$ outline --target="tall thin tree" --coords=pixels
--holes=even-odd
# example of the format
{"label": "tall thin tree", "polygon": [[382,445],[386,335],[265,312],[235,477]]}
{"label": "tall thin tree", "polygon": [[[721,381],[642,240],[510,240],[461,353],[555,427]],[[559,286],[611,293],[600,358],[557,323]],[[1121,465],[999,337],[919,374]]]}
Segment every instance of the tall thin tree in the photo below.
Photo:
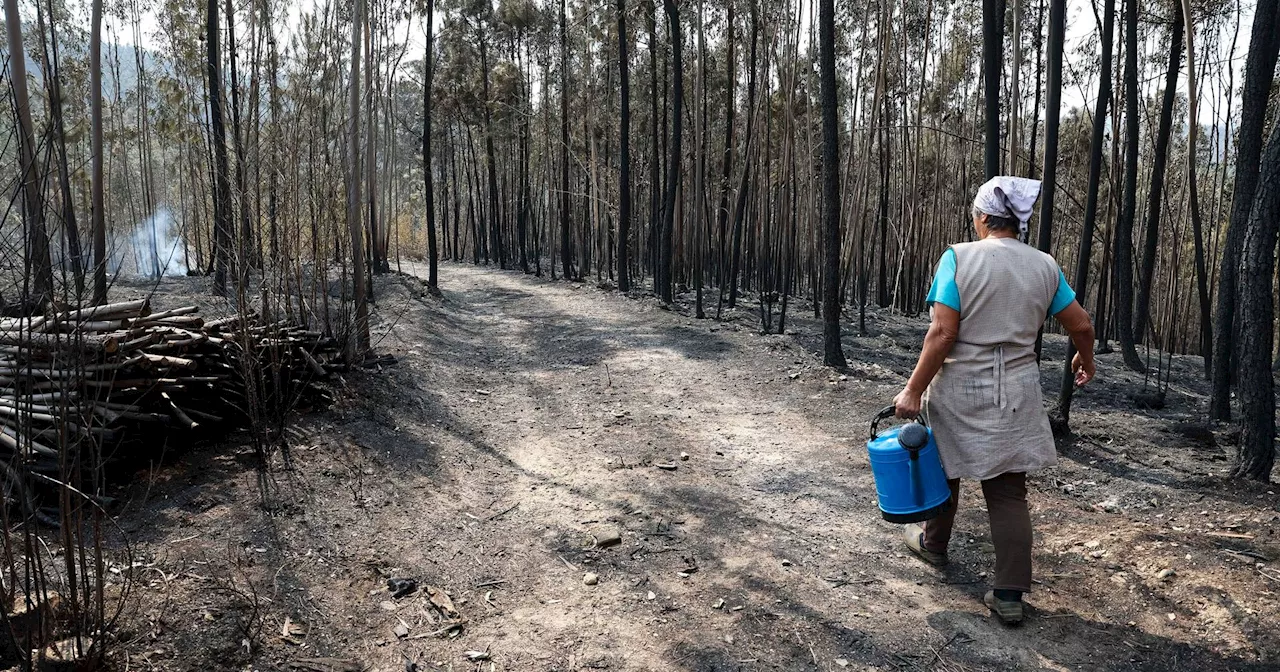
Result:
{"label": "tall thin tree", "polygon": [[[90,69],[91,185],[91,223],[94,267],[93,272],[93,305],[104,305],[107,301],[107,275],[104,200],[103,121],[102,96],[102,60],[101,56],[103,0],[93,0],[89,47]],[[215,18],[211,20],[216,25],[216,0],[209,0]],[[216,51],[216,43],[210,47]]]}
{"label": "tall thin tree", "polygon": [[1160,226],[1165,177],[1172,125],[1172,119],[1183,43],[1182,39],[1183,27],[1180,11],[1175,7],[1168,61],[1152,166],[1148,199],[1142,264],[1140,270],[1133,320],[1132,335],[1138,340],[1144,340],[1147,327],[1151,301],[1153,277],[1160,234]]}
{"label": "tall thin tree", "polygon": [[1114,273],[1116,296],[1116,317],[1115,330],[1125,364],[1134,371],[1142,372],[1146,368],[1136,350],[1133,329],[1133,242],[1132,235],[1136,210],[1140,126],[1138,92],[1138,0],[1125,0],[1125,7],[1125,139],[1124,190],[1121,210],[1114,233]]}
{"label": "tall thin tree", "polygon": [[819,0],[819,62],[821,82],[823,149],[822,175],[823,181],[823,292],[824,362],[827,366],[843,367],[847,365],[841,346],[840,321],[840,249],[842,238],[840,224],[841,210],[837,81],[835,69],[835,20],[834,0]]}
{"label": "tall thin tree", "polygon": [[424,69],[423,106],[424,124],[422,144],[423,150],[424,196],[425,203],[429,269],[428,274],[428,287],[430,292],[438,292],[438,258],[434,190],[432,139],[432,100],[435,69],[434,60],[434,16],[435,0],[427,0],[426,19],[426,48],[424,58]]}
{"label": "tall thin tree", "polygon": [[982,0],[983,18],[982,70],[984,81],[984,109],[985,113],[984,156],[984,170],[987,180],[1000,174],[1000,83],[1003,65],[1004,0]]}
{"label": "tall thin tree", "polygon": [[349,85],[349,111],[347,197],[347,224],[350,240],[350,250],[352,261],[352,282],[355,307],[353,334],[347,338],[346,355],[348,362],[355,362],[364,357],[370,348],[367,296],[366,271],[362,221],[362,187],[360,117],[361,97],[361,41],[365,19],[365,0],[355,0],[352,22],[352,44],[351,71]]}
{"label": "tall thin tree", "polygon": [[1050,0],[1047,66],[1045,122],[1045,138],[1042,192],[1037,241],[1038,250],[1051,253],[1056,191],[1063,61],[1066,6],[1066,0]]}
{"label": "tall thin tree", "polygon": [[630,234],[632,198],[630,147],[630,92],[629,88],[630,66],[628,53],[629,39],[626,22],[626,0],[616,0],[618,44],[618,56],[620,79],[620,125],[619,148],[620,173],[619,194],[619,217],[617,241],[617,267],[619,292],[630,292]]}
{"label": "tall thin tree", "polygon": [[25,298],[43,306],[53,298],[53,283],[52,264],[42,197],[42,179],[37,162],[34,128],[28,93],[25,52],[23,44],[22,21],[17,0],[5,0],[4,5],[9,52],[10,77],[13,100],[16,110],[24,221],[25,263],[28,276],[32,283]]}
{"label": "tall thin tree", "polygon": [[1200,320],[1200,351],[1203,358],[1206,376],[1211,373],[1213,334],[1209,293],[1209,284],[1199,200],[1199,188],[1197,174],[1198,137],[1199,133],[1198,102],[1195,50],[1195,23],[1190,0],[1181,0],[1182,21],[1187,28],[1185,34],[1188,63],[1187,71],[1189,124],[1188,129],[1187,173],[1188,185],[1188,206],[1193,229],[1196,275]]}
{"label": "tall thin tree", "polygon": [[47,7],[49,13],[47,39],[43,7],[37,2],[37,25],[41,40],[43,56],[43,78],[48,95],[49,111],[53,127],[53,140],[57,154],[56,158],[61,202],[61,216],[69,260],[75,285],[74,296],[77,303],[83,300],[85,288],[84,260],[82,252],[75,205],[75,197],[71,185],[62,99],[62,78],[60,70],[55,8],[53,2],[49,0]]}
{"label": "tall thin tree", "polygon": [[230,187],[230,177],[223,112],[223,90],[221,76],[221,55],[219,39],[220,29],[218,0],[208,0],[206,19],[207,70],[210,119],[214,157],[214,245],[215,291],[221,295],[227,295],[227,276],[232,264],[232,221]]}
{"label": "tall thin tree", "polygon": [[683,64],[683,47],[678,0],[663,0],[669,23],[669,34],[672,52],[672,134],[668,159],[666,189],[659,242],[658,266],[654,282],[660,283],[660,298],[669,304],[674,299],[673,272],[674,224],[681,179],[683,107],[684,93]]}
{"label": "tall thin tree", "polygon": [[[1101,40],[1102,46],[1100,65],[1099,89],[1093,120],[1084,222],[1081,232],[1073,283],[1078,296],[1086,296],[1094,233],[1096,228],[1099,193],[1102,176],[1102,161],[1107,123],[1107,107],[1112,94],[1112,53],[1114,30],[1115,0],[1104,0],[1104,10]],[[1058,413],[1065,428],[1069,422],[1070,410],[1074,387],[1074,373],[1070,365],[1075,353],[1074,345],[1069,342],[1058,402]]]}
{"label": "tall thin tree", "polygon": [[569,182],[569,123],[568,112],[569,78],[568,72],[569,68],[567,35],[566,0],[561,0],[559,22],[561,81],[560,93],[561,123],[561,176],[560,223],[561,253],[563,269],[563,277],[567,280],[573,278],[573,249],[570,234],[570,192],[571,186]]}
{"label": "tall thin tree", "polygon": [[748,206],[749,189],[753,172],[752,152],[754,136],[757,81],[757,63],[759,35],[759,9],[757,0],[749,0],[751,29],[748,71],[746,121],[742,155],[744,159],[736,204],[734,209],[732,239],[730,246],[730,264],[728,304],[730,308],[735,307],[738,294],[738,281],[741,265],[743,232]]}

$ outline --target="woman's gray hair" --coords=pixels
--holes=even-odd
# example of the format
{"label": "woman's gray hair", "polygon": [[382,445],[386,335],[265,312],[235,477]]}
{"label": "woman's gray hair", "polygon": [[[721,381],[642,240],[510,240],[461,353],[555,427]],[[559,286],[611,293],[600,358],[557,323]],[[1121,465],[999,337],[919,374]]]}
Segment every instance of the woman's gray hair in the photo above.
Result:
{"label": "woman's gray hair", "polygon": [[1016,233],[1020,232],[1020,224],[1015,218],[995,215],[985,212],[976,206],[972,206],[971,213],[974,220],[978,219],[984,215],[988,217],[986,224],[988,230],[995,231],[1006,231]]}

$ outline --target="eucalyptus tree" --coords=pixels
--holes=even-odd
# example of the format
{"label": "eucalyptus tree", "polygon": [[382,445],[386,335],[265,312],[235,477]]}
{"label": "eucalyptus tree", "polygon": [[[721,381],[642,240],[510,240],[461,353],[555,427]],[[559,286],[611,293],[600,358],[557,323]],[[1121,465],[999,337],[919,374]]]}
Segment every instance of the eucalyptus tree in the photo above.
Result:
{"label": "eucalyptus tree", "polygon": [[[1102,23],[1099,86],[1092,126],[1092,135],[1089,147],[1089,168],[1083,226],[1081,230],[1073,283],[1078,296],[1087,296],[1087,289],[1094,234],[1096,226],[1099,192],[1102,180],[1102,160],[1107,123],[1107,109],[1112,93],[1111,66],[1114,31],[1115,0],[1105,0]],[[1065,359],[1058,404],[1058,413],[1064,426],[1069,421],[1074,382],[1071,362],[1074,355],[1074,346],[1068,342],[1068,349]]]}
{"label": "eucalyptus tree", "polygon": [[223,111],[223,86],[221,76],[220,28],[218,0],[208,0],[206,5],[207,87],[209,102],[209,111],[214,159],[213,182],[214,242],[215,292],[227,295],[227,275],[232,263],[232,224],[229,167]]}
{"label": "eucalyptus tree", "polygon": [[[45,219],[42,186],[43,180],[38,163],[34,124],[28,89],[25,58],[10,58],[9,63],[11,88],[17,124],[19,167],[18,175],[21,183],[25,247],[24,263],[26,274],[32,281],[23,298],[40,305],[48,303],[53,297],[53,268]],[[22,31],[22,20],[17,0],[5,0],[4,7],[9,54],[25,54]]]}
{"label": "eucalyptus tree", "polygon": [[1051,252],[1057,188],[1057,177],[1059,158],[1059,127],[1060,123],[1066,4],[1066,0],[1049,0],[1048,44],[1045,119],[1045,137],[1042,190],[1037,241],[1038,249],[1045,252]]}
{"label": "eucalyptus tree", "polygon": [[353,329],[354,337],[347,340],[346,356],[349,362],[354,362],[365,356],[370,347],[365,257],[363,246],[363,230],[361,214],[361,199],[362,184],[360,135],[361,77],[361,39],[365,21],[365,0],[355,0],[354,11],[351,20],[351,62],[349,86],[349,111],[347,193],[347,225],[349,234],[352,265],[352,283],[355,306]]}
{"label": "eucalyptus tree", "polygon": [[566,0],[561,0],[559,16],[560,74],[560,126],[561,130],[560,165],[561,180],[560,185],[560,228],[561,258],[563,266],[563,276],[566,280],[574,278],[573,271],[573,249],[570,234],[570,215],[569,148],[569,55],[567,33]]}
{"label": "eucalyptus tree", "polygon": [[[107,281],[106,236],[104,201],[103,123],[102,88],[102,28],[103,0],[92,0],[89,53],[90,90],[91,216],[91,227],[93,244],[93,305],[101,305],[107,303]],[[211,4],[211,23],[216,26],[216,4]],[[213,64],[215,59],[210,58],[210,76],[213,80]],[[216,52],[216,42],[210,49],[211,53]]]}
{"label": "eucalyptus tree", "polygon": [[629,34],[627,30],[626,16],[627,12],[626,0],[616,0],[618,51],[618,58],[620,78],[620,108],[619,153],[620,170],[619,199],[619,218],[617,242],[617,255],[618,289],[623,293],[630,291],[630,272],[629,265],[632,186],[631,179],[630,137],[631,130],[630,101],[630,65],[628,53]]}
{"label": "eucalyptus tree", "polygon": [[1200,323],[1199,340],[1206,376],[1211,373],[1213,333],[1208,273],[1199,200],[1199,189],[1197,165],[1199,120],[1198,115],[1198,79],[1196,75],[1195,25],[1194,16],[1189,0],[1181,0],[1181,12],[1179,18],[1184,26],[1188,59],[1187,75],[1188,91],[1188,118],[1187,185],[1189,197],[1188,207],[1193,229],[1196,278]]}
{"label": "eucalyptus tree", "polygon": [[491,0],[456,0],[456,13],[466,27],[469,39],[478,47],[481,89],[480,109],[482,113],[485,166],[487,180],[489,244],[501,268],[506,268],[506,253],[499,209],[496,157],[494,141],[493,114],[493,102],[491,94],[490,34],[493,28],[494,18],[493,4]]}
{"label": "eucalyptus tree", "polygon": [[840,228],[841,204],[838,143],[839,139],[837,82],[835,68],[835,18],[834,0],[819,0],[819,67],[821,76],[823,158],[822,164],[823,190],[823,227],[824,283],[823,306],[824,336],[824,364],[841,368],[847,365],[841,346],[839,289],[840,247],[842,239]]}
{"label": "eucalyptus tree", "polygon": [[[730,246],[728,304],[730,308],[735,308],[739,284],[738,280],[741,260],[743,233],[748,205],[749,186],[753,176],[754,123],[756,116],[757,74],[757,52],[759,40],[759,19],[758,4],[760,0],[748,0],[750,11],[750,49],[747,80],[747,120],[743,143],[743,163],[739,184],[737,202],[734,209],[732,239]],[[721,294],[725,293],[722,287]]]}
{"label": "eucalyptus tree", "polygon": [[1125,0],[1125,67],[1124,72],[1125,94],[1125,152],[1123,203],[1115,227],[1114,267],[1117,316],[1115,327],[1124,362],[1132,370],[1142,372],[1145,367],[1135,348],[1133,325],[1133,244],[1132,235],[1136,210],[1140,128],[1138,92],[1138,0]]}
{"label": "eucalyptus tree", "polygon": [[[1147,340],[1145,336],[1149,318],[1153,279],[1158,249],[1166,170],[1172,131],[1173,111],[1183,45],[1183,24],[1180,6],[1174,6],[1172,16],[1172,32],[1169,44],[1169,54],[1151,171],[1142,259],[1133,318],[1132,334],[1136,340]],[[1197,123],[1192,117],[1191,128]]]}
{"label": "eucalyptus tree", "polygon": [[1005,0],[982,0],[983,15],[982,20],[983,32],[982,55],[985,102],[984,169],[987,180],[1000,174],[1000,85],[1003,68],[1003,41]]}
{"label": "eucalyptus tree", "polygon": [[36,2],[37,29],[41,45],[42,77],[46,93],[51,124],[52,142],[56,151],[57,176],[59,189],[61,221],[74,282],[74,296],[77,303],[84,298],[85,284],[84,263],[75,208],[75,196],[72,190],[66,138],[67,133],[63,110],[62,74],[59,67],[59,45],[56,27],[58,20],[53,3],[48,3],[48,24],[46,30],[45,7]]}
{"label": "eucalyptus tree", "polygon": [[680,8],[677,0],[664,0],[664,7],[668,19],[672,69],[671,108],[672,127],[669,154],[667,158],[667,171],[662,218],[658,235],[658,263],[655,272],[655,289],[663,301],[670,303],[674,298],[673,266],[675,217],[682,177],[682,132],[684,117],[684,96],[683,47]]}
{"label": "eucalyptus tree", "polygon": [[423,104],[422,159],[423,168],[426,229],[428,245],[428,261],[429,265],[428,286],[431,291],[438,291],[438,258],[433,175],[434,171],[432,145],[432,106],[435,52],[434,29],[435,0],[427,0],[424,18],[426,22],[426,47],[423,61],[424,71],[422,100]]}

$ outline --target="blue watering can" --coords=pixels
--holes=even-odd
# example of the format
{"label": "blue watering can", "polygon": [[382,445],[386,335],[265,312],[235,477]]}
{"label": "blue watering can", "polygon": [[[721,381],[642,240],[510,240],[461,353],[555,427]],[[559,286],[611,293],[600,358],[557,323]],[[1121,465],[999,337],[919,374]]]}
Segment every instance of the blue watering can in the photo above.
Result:
{"label": "blue watering can", "polygon": [[884,519],[893,523],[913,523],[932,519],[947,511],[951,505],[951,492],[942,466],[933,434],[922,419],[878,431],[879,422],[895,415],[895,408],[891,406],[879,412],[871,423],[870,439],[867,445],[880,508]]}

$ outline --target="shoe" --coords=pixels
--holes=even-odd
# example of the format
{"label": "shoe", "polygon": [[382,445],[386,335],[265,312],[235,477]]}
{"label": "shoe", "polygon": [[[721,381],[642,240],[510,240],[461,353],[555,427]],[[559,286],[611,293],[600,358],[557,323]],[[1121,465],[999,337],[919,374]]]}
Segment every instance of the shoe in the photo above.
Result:
{"label": "shoe", "polygon": [[904,540],[907,546],[913,553],[926,562],[935,566],[945,566],[948,562],[947,553],[928,550],[923,544],[924,534],[922,527],[917,524],[907,524],[904,529]]}
{"label": "shoe", "polygon": [[1015,601],[1007,601],[996,598],[994,590],[989,590],[984,597],[984,604],[993,612],[998,616],[1002,623],[1009,625],[1015,625],[1021,622],[1024,617],[1024,604],[1021,600]]}

